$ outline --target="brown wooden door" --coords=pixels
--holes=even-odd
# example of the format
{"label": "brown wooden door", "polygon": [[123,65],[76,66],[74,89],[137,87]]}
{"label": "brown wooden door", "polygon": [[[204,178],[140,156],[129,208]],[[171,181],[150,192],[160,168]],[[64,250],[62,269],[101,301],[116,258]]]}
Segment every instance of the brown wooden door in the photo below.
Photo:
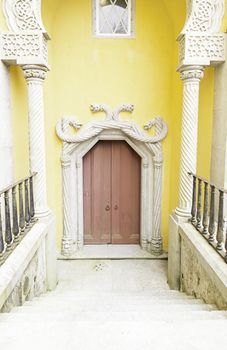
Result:
{"label": "brown wooden door", "polygon": [[84,238],[85,244],[138,244],[140,237],[140,187],[141,159],[125,141],[99,141],[84,158],[84,192]]}

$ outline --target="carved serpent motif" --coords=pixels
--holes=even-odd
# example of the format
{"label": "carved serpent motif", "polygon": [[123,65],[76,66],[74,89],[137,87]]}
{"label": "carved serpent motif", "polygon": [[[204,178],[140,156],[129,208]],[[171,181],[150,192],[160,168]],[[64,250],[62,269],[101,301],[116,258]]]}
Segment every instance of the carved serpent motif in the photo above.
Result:
{"label": "carved serpent motif", "polygon": [[92,105],[91,109],[93,112],[104,111],[106,114],[106,119],[102,121],[91,121],[85,126],[75,135],[69,135],[69,126],[72,126],[76,129],[80,129],[81,125],[76,118],[72,117],[64,117],[57,123],[56,128],[56,132],[58,136],[63,142],[72,143],[78,143],[83,142],[95,136],[96,136],[104,130],[111,129],[120,129],[126,134],[130,137],[141,142],[148,143],[159,143],[166,137],[168,130],[167,126],[161,117],[157,117],[150,121],[144,126],[146,130],[151,129],[154,125],[156,128],[156,132],[154,136],[149,136],[132,121],[123,121],[119,119],[119,113],[123,111],[127,111],[132,112],[134,106],[130,105],[122,105],[117,108],[113,113],[107,105]]}

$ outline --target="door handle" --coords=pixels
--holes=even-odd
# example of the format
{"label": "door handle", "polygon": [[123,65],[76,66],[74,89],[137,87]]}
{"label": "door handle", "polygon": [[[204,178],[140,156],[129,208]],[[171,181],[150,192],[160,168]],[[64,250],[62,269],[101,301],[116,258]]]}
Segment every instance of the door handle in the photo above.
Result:
{"label": "door handle", "polygon": [[114,208],[116,210],[118,210],[118,205],[115,205]]}
{"label": "door handle", "polygon": [[106,211],[110,211],[110,206],[108,204],[105,208]]}

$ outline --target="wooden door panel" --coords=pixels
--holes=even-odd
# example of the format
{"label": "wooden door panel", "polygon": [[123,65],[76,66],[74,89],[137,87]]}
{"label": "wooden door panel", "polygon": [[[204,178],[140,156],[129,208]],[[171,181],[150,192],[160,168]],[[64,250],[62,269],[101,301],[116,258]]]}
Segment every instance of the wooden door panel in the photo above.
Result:
{"label": "wooden door panel", "polygon": [[108,205],[110,209],[111,193],[111,180],[110,176],[111,168],[111,142],[98,142],[84,158],[84,240],[85,244],[105,244],[111,242],[111,210],[106,210]]}
{"label": "wooden door panel", "polygon": [[140,184],[141,162],[140,158],[131,148],[126,142],[119,141],[113,142],[112,149],[112,244],[139,244],[140,238]]}
{"label": "wooden door panel", "polygon": [[84,196],[84,244],[105,244],[109,243],[118,244],[139,244],[140,238],[140,187],[141,159],[131,148],[125,141],[99,141],[84,158]]}

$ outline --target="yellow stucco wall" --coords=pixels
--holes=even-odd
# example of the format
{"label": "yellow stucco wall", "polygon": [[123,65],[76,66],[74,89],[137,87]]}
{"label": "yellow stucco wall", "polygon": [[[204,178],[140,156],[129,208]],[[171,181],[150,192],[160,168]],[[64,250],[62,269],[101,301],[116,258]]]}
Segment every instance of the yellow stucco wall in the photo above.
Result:
{"label": "yellow stucco wall", "polygon": [[[92,9],[90,0],[79,1],[43,0],[43,20],[46,28],[52,40],[49,45],[49,61],[51,70],[45,83],[46,140],[47,152],[47,176],[48,200],[50,208],[55,212],[57,220],[57,239],[59,247],[62,233],[62,206],[60,153],[61,155],[61,143],[55,135],[55,124],[64,114],[77,115],[82,123],[87,123],[90,119],[102,117],[92,115],[88,108],[91,103],[106,103],[114,108],[119,104],[126,102],[135,104],[135,110],[133,115],[127,115],[121,117],[132,118],[142,126],[146,121],[160,114],[169,126],[169,133],[164,143],[164,157],[165,161],[163,187],[163,223],[162,228],[165,246],[167,249],[169,213],[177,206],[178,192],[180,147],[182,96],[182,84],[176,71],[178,56],[178,45],[175,40],[183,26],[185,18],[185,0],[136,0],[136,34],[134,39],[97,39],[92,36]],[[11,80],[14,132],[15,177],[19,178],[28,173],[27,96],[26,84],[19,67],[12,67],[11,72]],[[212,123],[213,93],[213,69],[207,69],[205,77],[201,85],[198,160],[198,172],[204,176],[209,176]],[[0,15],[1,29],[4,21]]]}

